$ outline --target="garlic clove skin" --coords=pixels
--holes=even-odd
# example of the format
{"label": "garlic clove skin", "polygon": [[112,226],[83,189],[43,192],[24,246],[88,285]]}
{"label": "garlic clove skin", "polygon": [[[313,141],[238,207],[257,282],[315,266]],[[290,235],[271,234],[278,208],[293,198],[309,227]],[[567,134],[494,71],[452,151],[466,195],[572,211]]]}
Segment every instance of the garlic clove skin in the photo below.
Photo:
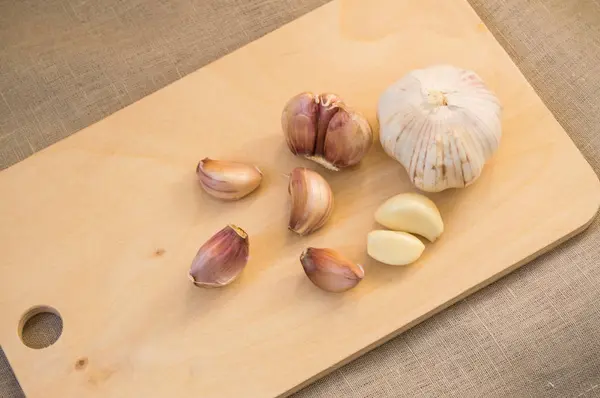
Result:
{"label": "garlic clove skin", "polygon": [[313,284],[322,289],[329,292],[343,292],[353,288],[364,278],[365,273],[362,266],[352,262],[333,249],[312,248],[308,248],[300,255],[300,261],[307,276]]}
{"label": "garlic clove skin", "polygon": [[237,200],[246,196],[255,190],[261,184],[262,178],[262,173],[257,167],[238,162],[216,160],[205,158],[198,163],[196,171],[198,179],[203,189],[209,194],[214,197],[225,200]]}
{"label": "garlic clove skin", "polygon": [[313,93],[304,92],[295,96],[288,101],[283,110],[281,120],[283,131],[286,132],[286,141],[289,148],[294,155],[311,156],[315,150],[315,144],[317,140],[317,122],[319,111],[319,104]]}
{"label": "garlic clove skin", "polygon": [[367,252],[369,256],[378,261],[385,264],[398,266],[407,265],[416,261],[422,254],[425,248],[424,244],[416,237],[408,233],[395,231],[383,230],[377,230],[369,232],[367,240]]}
{"label": "garlic clove skin", "polygon": [[485,164],[497,150],[501,137],[501,105],[499,100],[475,72],[448,65],[437,65],[412,71],[386,89],[380,97],[377,114],[380,126],[380,140],[385,152],[403,165],[412,183],[421,190],[427,192],[438,192],[451,188],[461,188],[469,186],[479,178]]}
{"label": "garlic clove skin", "polygon": [[288,189],[291,199],[291,207],[288,228],[299,235],[307,235],[317,230],[323,226],[331,216],[333,205],[333,194],[329,185],[325,179],[319,174],[312,170],[298,167],[292,170],[289,179]]}
{"label": "garlic clove skin", "polygon": [[328,133],[330,122],[340,110],[343,106],[343,103],[337,95],[330,93],[326,93],[316,97],[315,100],[318,106],[317,123],[317,137],[314,149],[313,155],[319,156],[323,156],[325,149],[325,143]]}
{"label": "garlic clove skin", "polygon": [[344,109],[340,109],[331,119],[329,123],[324,145],[323,154],[323,158],[334,167],[338,169],[353,166],[359,163],[370,149],[373,135],[369,124],[363,116],[355,112],[349,112]]}
{"label": "garlic clove skin", "polygon": [[242,229],[234,225],[230,224],[215,234],[201,246],[192,262],[189,273],[190,280],[197,286],[209,288],[220,287],[227,285],[237,278],[247,264],[249,252],[249,241],[247,233]]}
{"label": "garlic clove skin", "polygon": [[337,171],[342,168],[353,166],[359,163],[373,145],[373,132],[368,122],[364,116],[348,107],[337,95],[330,93],[325,93],[318,95],[307,92],[292,97],[286,104],[282,113],[282,127],[288,146],[292,153],[305,157],[331,170]]}
{"label": "garlic clove skin", "polygon": [[375,220],[380,224],[387,228],[397,231],[413,233],[424,237],[433,242],[444,232],[444,224],[439,210],[433,201],[423,195],[415,193],[402,193],[394,196],[385,201],[375,212]]}

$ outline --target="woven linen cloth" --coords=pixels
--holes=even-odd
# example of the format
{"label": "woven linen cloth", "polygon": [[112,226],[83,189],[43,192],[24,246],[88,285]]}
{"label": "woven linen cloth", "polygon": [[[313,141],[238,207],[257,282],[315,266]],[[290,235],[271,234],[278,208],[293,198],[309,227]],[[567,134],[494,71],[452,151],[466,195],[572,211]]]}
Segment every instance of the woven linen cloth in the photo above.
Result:
{"label": "woven linen cloth", "polygon": [[[0,0],[0,170],[99,120],[150,93],[323,4],[328,0],[46,0]],[[586,232],[535,261],[339,369],[295,394],[296,398],[315,397],[600,397],[600,220],[595,221]],[[469,0],[472,5],[598,173],[600,166],[600,3],[589,0]],[[23,337],[30,346],[42,346],[55,337],[61,324],[55,317],[40,315],[28,325]],[[4,355],[0,349],[0,398],[24,397]]]}

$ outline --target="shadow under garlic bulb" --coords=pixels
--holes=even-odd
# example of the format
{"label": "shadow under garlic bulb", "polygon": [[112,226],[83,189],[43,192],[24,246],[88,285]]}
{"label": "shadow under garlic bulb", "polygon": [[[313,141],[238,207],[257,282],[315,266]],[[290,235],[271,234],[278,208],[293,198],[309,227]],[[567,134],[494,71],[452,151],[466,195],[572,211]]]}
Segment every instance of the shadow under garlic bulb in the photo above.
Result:
{"label": "shadow under garlic bulb", "polygon": [[380,141],[386,153],[401,163],[406,170],[412,183],[419,189],[429,192],[438,192],[450,188],[460,188],[468,186],[479,178],[485,164],[498,148],[501,137],[501,106],[499,100],[475,72],[448,65],[438,65],[412,71],[386,89],[380,97],[378,105],[378,118],[380,125]]}

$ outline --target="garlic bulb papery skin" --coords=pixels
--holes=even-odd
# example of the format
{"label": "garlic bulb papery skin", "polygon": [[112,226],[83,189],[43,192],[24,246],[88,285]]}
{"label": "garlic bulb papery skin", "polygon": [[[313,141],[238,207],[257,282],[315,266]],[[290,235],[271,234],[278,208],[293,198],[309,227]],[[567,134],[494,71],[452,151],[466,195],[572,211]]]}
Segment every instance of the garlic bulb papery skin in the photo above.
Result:
{"label": "garlic bulb papery skin", "polygon": [[422,69],[414,70],[387,88],[380,96],[377,115],[380,125],[380,141],[386,153],[401,163],[406,170],[412,183],[423,192],[439,192],[449,188],[461,188],[470,185],[481,175],[484,165],[497,150],[501,137],[501,105],[498,99],[475,72],[448,65],[439,65]]}

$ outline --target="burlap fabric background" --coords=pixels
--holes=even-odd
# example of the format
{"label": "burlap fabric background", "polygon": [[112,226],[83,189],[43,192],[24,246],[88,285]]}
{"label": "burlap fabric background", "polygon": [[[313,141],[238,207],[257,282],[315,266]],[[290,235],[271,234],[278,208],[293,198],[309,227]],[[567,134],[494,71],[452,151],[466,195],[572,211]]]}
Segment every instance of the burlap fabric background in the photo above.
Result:
{"label": "burlap fabric background", "polygon": [[[45,0],[0,0],[0,168],[6,167],[96,121],[320,5],[328,0]],[[296,397],[600,397],[600,221],[596,221],[586,233],[575,239],[299,392]],[[470,0],[472,5],[510,55],[598,173],[600,169],[600,3],[589,0]],[[0,397],[23,397],[4,356],[0,354]],[[38,319],[27,333],[30,343],[40,345],[54,332],[42,326],[44,319]]]}

